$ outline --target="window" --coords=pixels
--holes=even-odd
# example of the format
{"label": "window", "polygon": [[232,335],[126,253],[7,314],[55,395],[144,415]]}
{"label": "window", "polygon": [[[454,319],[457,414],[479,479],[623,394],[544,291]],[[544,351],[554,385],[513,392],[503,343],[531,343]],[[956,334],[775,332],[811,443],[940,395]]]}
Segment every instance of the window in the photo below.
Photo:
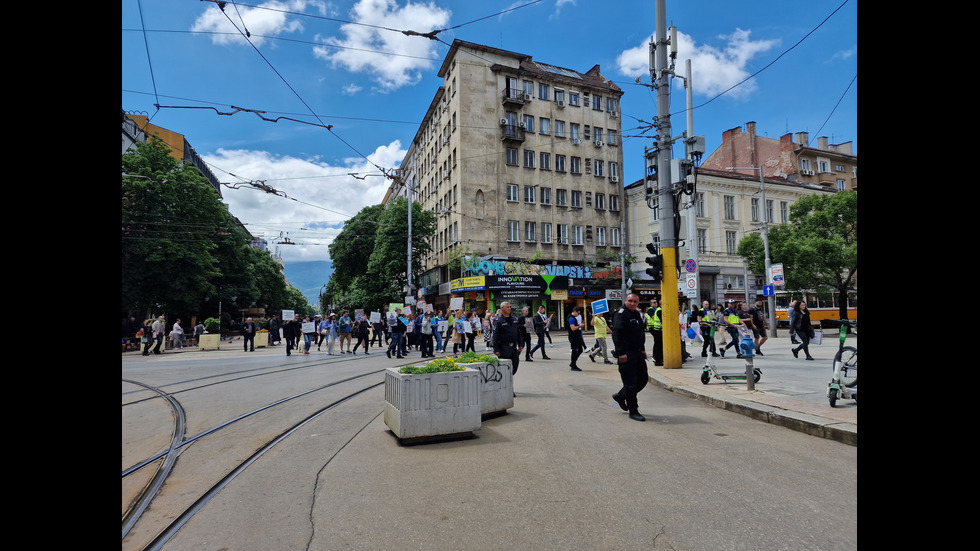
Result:
{"label": "window", "polygon": [[536,222],[525,222],[525,242],[536,242]]}
{"label": "window", "polygon": [[619,211],[619,206],[618,204],[619,200],[619,196],[611,194],[608,196],[609,208],[610,211]]}
{"label": "window", "polygon": [[573,174],[581,174],[581,158],[572,156],[570,164],[570,172]]}
{"label": "window", "polygon": [[542,223],[541,234],[541,243],[552,243],[552,223]]}
{"label": "window", "polygon": [[596,159],[594,162],[594,175],[598,177],[604,177],[604,161]]}
{"label": "window", "polygon": [[567,194],[566,190],[562,189],[558,189],[556,192],[556,206],[567,206]]}
{"label": "window", "polygon": [[522,82],[524,94],[528,97],[533,97],[533,93],[534,85],[533,81],[528,81],[526,80]]}
{"label": "window", "polygon": [[616,110],[616,101],[615,99],[610,97],[606,99],[606,111],[611,112]]}
{"label": "window", "polygon": [[548,84],[538,84],[538,98],[541,99],[548,100],[550,97],[550,92]]}
{"label": "window", "polygon": [[844,167],[845,166],[837,164],[839,165],[835,165],[835,171],[838,172],[844,172]]}
{"label": "window", "polygon": [[581,201],[582,197],[582,191],[571,191],[571,207],[576,208],[582,208],[582,203]]}
{"label": "window", "polygon": [[559,172],[565,172],[565,167],[566,155],[556,155],[555,170]]}
{"label": "window", "polygon": [[540,203],[543,205],[551,205],[551,188],[541,188],[540,193]]}
{"label": "window", "polygon": [[738,232],[732,231],[726,231],[726,250],[727,254],[731,255],[735,255],[737,250],[737,246],[736,233]]}
{"label": "window", "polygon": [[568,244],[569,235],[568,224],[557,224],[557,233],[556,235],[558,244]]}
{"label": "window", "polygon": [[518,150],[513,148],[506,148],[506,164],[508,165],[517,166],[518,162]]}
{"label": "window", "polygon": [[659,221],[659,196],[654,196],[649,199],[650,215],[652,221]]}
{"label": "window", "polygon": [[597,193],[595,197],[595,208],[598,210],[605,210],[605,194],[601,193]]}
{"label": "window", "polygon": [[555,129],[554,133],[555,137],[564,138],[565,136],[565,121],[555,120]]}
{"label": "window", "polygon": [[697,249],[699,254],[707,254],[707,230],[703,229],[697,229]]}
{"label": "window", "polygon": [[614,162],[609,162],[609,175],[610,177],[618,179],[619,176],[618,163]]}
{"label": "window", "polygon": [[596,246],[606,246],[606,227],[596,227]]}
{"label": "window", "polygon": [[574,106],[578,106],[580,105],[579,98],[579,93],[577,92],[569,92],[569,105]]}
{"label": "window", "polygon": [[529,168],[534,168],[534,164],[536,155],[534,151],[528,150],[524,150],[524,167]]}
{"label": "window", "polygon": [[540,155],[540,170],[550,170],[550,153],[546,153],[542,152]]}
{"label": "window", "polygon": [[620,228],[611,227],[609,230],[610,236],[610,245],[617,247],[621,246],[621,241]]}
{"label": "window", "polygon": [[767,200],[765,205],[766,211],[766,221],[769,223],[773,223],[774,219],[773,208],[773,200]]}
{"label": "window", "polygon": [[829,164],[828,162],[824,160],[820,160],[819,162],[818,160],[818,166],[819,172],[829,172]]}
{"label": "window", "polygon": [[571,225],[571,232],[570,236],[572,245],[583,245],[583,227],[580,225]]}
{"label": "window", "polygon": [[508,223],[508,242],[512,242],[519,241],[519,221],[509,220]]}
{"label": "window", "polygon": [[724,198],[724,219],[729,220],[735,220],[735,197],[726,195]]}
{"label": "window", "polygon": [[507,184],[507,202],[517,202],[519,199],[519,195],[518,186],[515,184]]}
{"label": "window", "polygon": [[524,191],[524,199],[525,203],[535,203],[535,186],[525,186]]}
{"label": "window", "polygon": [[695,212],[696,216],[701,217],[705,217],[704,202],[704,192],[700,192],[696,194],[695,205]]}
{"label": "window", "polygon": [[606,144],[612,146],[618,145],[618,132],[610,128],[607,132],[606,140]]}
{"label": "window", "polygon": [[598,127],[594,127],[594,141],[599,142],[603,140],[603,129]]}
{"label": "window", "polygon": [[540,118],[539,121],[539,133],[545,135],[549,134],[550,130],[550,119],[546,118]]}
{"label": "window", "polygon": [[784,201],[780,201],[780,213],[781,223],[788,223],[788,202]]}
{"label": "window", "polygon": [[751,198],[751,219],[753,222],[757,222],[760,220],[759,207],[759,198]]}
{"label": "window", "polygon": [[534,117],[530,115],[523,115],[523,122],[525,126],[525,132],[534,132]]}
{"label": "window", "polygon": [[800,169],[806,171],[810,170],[810,164],[808,159],[800,159]]}
{"label": "window", "polygon": [[843,191],[846,189],[846,185],[844,180],[842,179],[837,179],[836,183],[837,185],[837,190],[839,191]]}
{"label": "window", "polygon": [[580,125],[577,123],[570,123],[570,137],[572,140],[576,140],[580,139]]}
{"label": "window", "polygon": [[555,102],[564,101],[565,97],[565,95],[564,90],[556,88],[554,91],[554,98]]}
{"label": "window", "polygon": [[594,95],[592,99],[592,108],[595,110],[601,110],[602,108],[602,97],[598,95]]}
{"label": "window", "polygon": [[458,226],[458,222],[454,222],[453,224],[451,236],[453,244],[454,243],[458,243],[459,241]]}

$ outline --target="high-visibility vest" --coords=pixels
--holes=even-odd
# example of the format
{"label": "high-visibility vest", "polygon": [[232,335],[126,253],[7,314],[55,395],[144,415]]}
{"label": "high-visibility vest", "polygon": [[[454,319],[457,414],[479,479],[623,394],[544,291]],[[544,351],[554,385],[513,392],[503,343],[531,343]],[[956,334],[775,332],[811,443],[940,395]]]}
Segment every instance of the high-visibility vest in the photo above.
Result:
{"label": "high-visibility vest", "polygon": [[730,313],[728,314],[727,319],[728,323],[732,324],[733,325],[738,325],[739,323],[739,316],[730,310],[729,311]]}
{"label": "high-visibility vest", "polygon": [[645,315],[648,327],[649,328],[655,330],[662,330],[661,307],[657,307],[655,311],[653,316],[646,314]]}

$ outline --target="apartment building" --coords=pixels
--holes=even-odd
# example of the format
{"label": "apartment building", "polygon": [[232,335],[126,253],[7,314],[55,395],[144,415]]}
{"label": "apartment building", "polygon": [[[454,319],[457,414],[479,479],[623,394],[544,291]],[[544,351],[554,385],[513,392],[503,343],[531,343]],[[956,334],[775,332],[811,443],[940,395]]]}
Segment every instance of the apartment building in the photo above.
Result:
{"label": "apartment building", "polygon": [[[455,40],[438,72],[444,84],[436,91],[390,191],[389,196],[405,196],[410,190],[414,199],[438,215],[438,229],[422,273],[414,275],[416,284],[448,302],[450,281],[463,275],[559,274],[593,281],[591,270],[598,249],[620,250],[623,240],[621,221],[623,201],[620,100],[623,90],[601,75],[598,64],[584,73],[536,61],[531,56],[483,45]],[[454,255],[466,254],[472,262],[461,272],[446,267]]]}

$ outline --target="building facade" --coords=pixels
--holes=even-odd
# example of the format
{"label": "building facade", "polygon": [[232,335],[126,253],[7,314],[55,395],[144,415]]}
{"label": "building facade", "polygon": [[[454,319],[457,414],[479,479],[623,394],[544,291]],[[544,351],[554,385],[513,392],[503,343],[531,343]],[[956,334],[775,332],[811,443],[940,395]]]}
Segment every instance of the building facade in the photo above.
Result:
{"label": "building facade", "polygon": [[[670,288],[684,294],[681,285],[687,274],[682,264],[688,259],[696,259],[697,300],[716,304],[730,299],[752,301],[762,297],[765,275],[749,273],[743,260],[737,253],[738,242],[747,234],[762,232],[763,223],[771,225],[789,223],[789,207],[803,196],[857,188],[856,168],[857,160],[848,143],[826,149],[825,138],[817,141],[825,149],[807,147],[805,133],[796,134],[803,142],[795,144],[789,134],[778,140],[755,137],[754,123],[749,123],[747,132],[743,133],[738,129],[726,131],[721,146],[697,168],[696,193],[681,203],[678,238],[682,243],[677,249],[681,282],[664,282],[660,285],[645,279],[645,244],[652,242],[659,247],[661,218],[656,198],[648,200],[643,179],[626,187],[628,231],[631,249],[640,260],[631,266],[635,281],[634,289],[645,303]],[[825,171],[803,172],[802,166],[816,166]],[[765,196],[763,200],[759,169],[763,168]]]}
{"label": "building facade", "polygon": [[[438,73],[444,83],[436,92],[387,196],[411,196],[438,216],[438,229],[422,272],[413,276],[432,304],[448,304],[453,280],[463,276],[518,275],[565,275],[583,282],[581,305],[589,295],[584,282],[593,284],[599,274],[608,275],[610,271],[595,269],[597,252],[605,249],[617,256],[623,241],[622,213],[623,203],[620,101],[623,90],[601,75],[598,64],[584,73],[537,62],[527,55],[457,40],[452,45]],[[465,256],[462,268],[450,269],[451,260]],[[580,290],[572,284],[568,293],[575,297]]]}

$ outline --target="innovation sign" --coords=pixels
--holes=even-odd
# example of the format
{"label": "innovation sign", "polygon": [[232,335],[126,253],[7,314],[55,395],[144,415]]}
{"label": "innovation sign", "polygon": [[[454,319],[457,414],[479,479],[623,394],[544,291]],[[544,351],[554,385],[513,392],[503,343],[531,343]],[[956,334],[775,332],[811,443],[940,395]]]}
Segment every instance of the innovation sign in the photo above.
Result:
{"label": "innovation sign", "polygon": [[469,277],[453,280],[451,287],[453,293],[488,290],[494,293],[497,297],[505,299],[542,298],[551,295],[554,290],[567,290],[569,278],[565,276],[535,275],[515,275],[513,276],[489,276]]}

